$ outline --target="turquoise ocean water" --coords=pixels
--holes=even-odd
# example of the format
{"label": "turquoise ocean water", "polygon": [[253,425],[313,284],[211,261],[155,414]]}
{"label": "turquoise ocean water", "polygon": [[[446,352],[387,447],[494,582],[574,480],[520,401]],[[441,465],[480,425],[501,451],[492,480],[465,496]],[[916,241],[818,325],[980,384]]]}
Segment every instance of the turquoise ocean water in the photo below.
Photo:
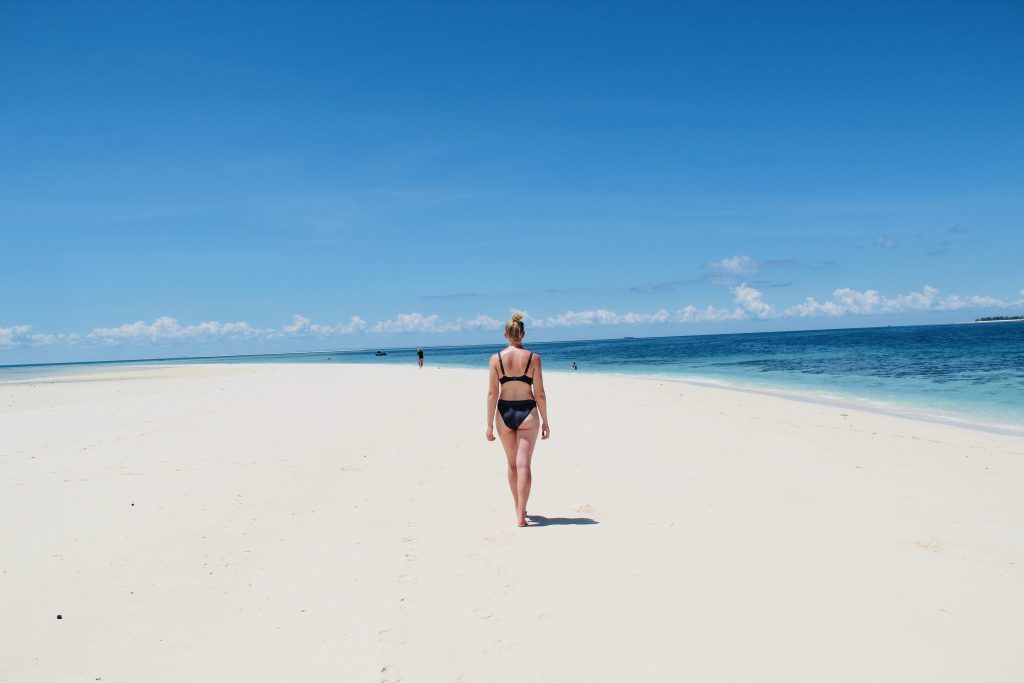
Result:
{"label": "turquoise ocean water", "polygon": [[[998,426],[1024,432],[1024,322],[919,326],[696,336],[535,343],[526,345],[543,355],[546,371],[568,371],[573,361],[582,373],[611,373],[726,384],[734,387],[782,393],[804,398],[860,404],[888,410]],[[375,350],[307,353],[73,364],[0,367],[0,382],[107,369],[122,365],[196,363],[339,363],[415,364],[415,348],[390,348],[387,356],[375,356]],[[500,344],[472,346],[426,347],[427,364],[483,369]]]}

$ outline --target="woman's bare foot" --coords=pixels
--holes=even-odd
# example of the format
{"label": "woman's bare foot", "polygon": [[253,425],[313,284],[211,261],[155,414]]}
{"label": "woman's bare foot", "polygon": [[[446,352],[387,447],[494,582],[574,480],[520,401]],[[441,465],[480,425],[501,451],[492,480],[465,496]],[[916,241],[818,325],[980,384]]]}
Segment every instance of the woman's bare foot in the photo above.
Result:
{"label": "woman's bare foot", "polygon": [[517,526],[520,527],[527,527],[528,523],[525,517],[525,516],[518,519]]}

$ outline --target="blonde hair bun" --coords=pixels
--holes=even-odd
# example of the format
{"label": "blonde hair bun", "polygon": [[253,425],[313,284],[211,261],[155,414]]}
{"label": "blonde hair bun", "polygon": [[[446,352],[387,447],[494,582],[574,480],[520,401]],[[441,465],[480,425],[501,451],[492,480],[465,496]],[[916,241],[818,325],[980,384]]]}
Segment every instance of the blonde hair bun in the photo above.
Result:
{"label": "blonde hair bun", "polygon": [[522,339],[525,333],[525,327],[523,322],[523,313],[514,312],[506,324],[505,331],[507,336],[511,339]]}

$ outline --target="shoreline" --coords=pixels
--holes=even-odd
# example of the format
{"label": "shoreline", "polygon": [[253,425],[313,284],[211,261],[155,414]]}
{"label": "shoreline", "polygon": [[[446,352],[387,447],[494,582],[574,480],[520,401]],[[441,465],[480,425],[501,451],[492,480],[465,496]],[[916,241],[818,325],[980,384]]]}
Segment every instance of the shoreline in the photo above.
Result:
{"label": "shoreline", "polygon": [[689,385],[724,389],[732,391],[768,396],[797,402],[843,409],[864,411],[886,416],[957,427],[995,434],[1024,438],[1024,426],[1018,427],[1012,424],[985,422],[978,419],[963,418],[952,415],[929,413],[924,406],[891,407],[874,404],[870,400],[856,397],[837,397],[823,396],[792,390],[765,388],[731,383],[727,381],[705,380],[698,378],[682,378],[663,376],[643,376],[652,380],[676,382]]}
{"label": "shoreline", "polygon": [[[624,372],[587,370],[575,372],[558,368],[544,371],[549,375],[554,373],[567,375],[617,377],[657,381],[665,381],[747,394],[760,395],[824,407],[863,411],[886,416],[957,427],[988,433],[1024,438],[1024,425],[986,420],[983,416],[962,417],[920,404],[880,405],[872,400],[856,396],[830,396],[794,389],[759,386],[725,379]],[[172,362],[163,363],[118,361],[105,368],[99,364],[75,367],[75,371],[58,374],[8,380],[0,379],[0,386],[43,383],[56,383],[94,374],[136,369],[140,370],[169,368],[297,366],[333,367],[344,366],[393,368],[405,366],[393,364],[347,363],[340,361],[331,364],[307,362],[284,363],[271,361],[256,363],[194,363]],[[454,364],[432,365],[428,363],[423,368],[479,372],[484,369]]]}

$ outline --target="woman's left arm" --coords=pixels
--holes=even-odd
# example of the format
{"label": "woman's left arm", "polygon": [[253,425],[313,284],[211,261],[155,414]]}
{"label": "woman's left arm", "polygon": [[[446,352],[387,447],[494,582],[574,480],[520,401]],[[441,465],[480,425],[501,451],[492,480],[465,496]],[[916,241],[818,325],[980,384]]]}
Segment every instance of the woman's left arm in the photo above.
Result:
{"label": "woman's left arm", "polygon": [[544,387],[542,369],[541,357],[534,355],[536,368],[533,385],[535,398],[542,421],[541,438],[546,440],[550,435],[550,429],[548,420],[546,392]]}

